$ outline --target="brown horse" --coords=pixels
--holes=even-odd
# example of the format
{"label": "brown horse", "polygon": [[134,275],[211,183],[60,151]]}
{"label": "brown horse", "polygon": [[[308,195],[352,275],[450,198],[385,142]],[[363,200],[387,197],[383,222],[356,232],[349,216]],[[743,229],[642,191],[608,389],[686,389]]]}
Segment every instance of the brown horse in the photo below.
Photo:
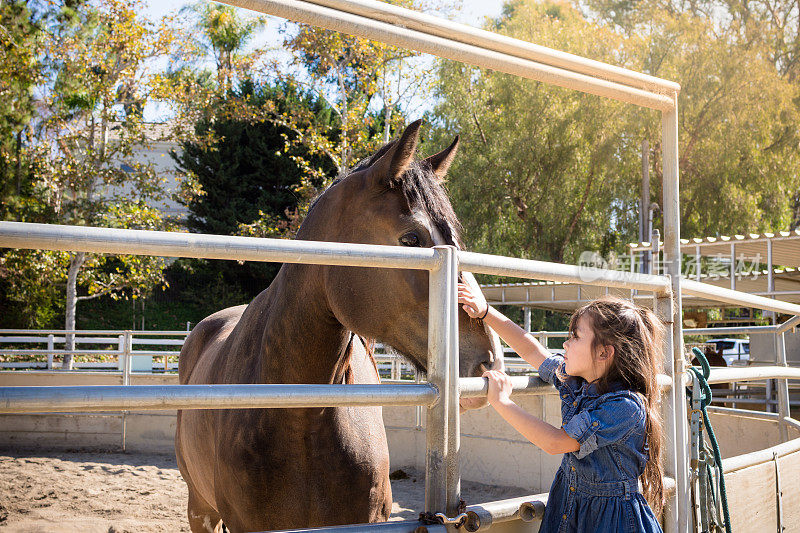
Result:
{"label": "brown horse", "polygon": [[[233,532],[253,531],[383,521],[389,517],[392,502],[389,478],[389,456],[380,407],[346,407],[338,408],[208,410],[179,410],[175,443],[178,464],[189,491],[188,516],[192,532],[220,531],[222,523]],[[272,284],[249,304],[220,311],[201,321],[187,338],[180,355],[179,374],[181,384],[248,383],[379,383],[378,372],[360,337],[376,339],[394,347],[423,371],[427,364],[428,272],[415,270],[284,264]],[[296,237],[307,240],[429,247],[439,244],[459,245],[457,220],[441,183],[457,151],[458,138],[447,150],[419,162],[414,159],[420,124],[419,120],[406,128],[399,140],[391,142],[331,186],[313,204]],[[460,375],[477,376],[497,361],[491,339],[482,326],[459,309]]]}

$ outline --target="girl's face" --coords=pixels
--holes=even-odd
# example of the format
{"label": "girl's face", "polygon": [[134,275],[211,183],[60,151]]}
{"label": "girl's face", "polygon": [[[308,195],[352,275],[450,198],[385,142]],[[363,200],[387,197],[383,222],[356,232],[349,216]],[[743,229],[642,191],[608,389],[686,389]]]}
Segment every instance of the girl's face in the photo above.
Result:
{"label": "girl's face", "polygon": [[601,376],[603,371],[602,365],[598,365],[595,359],[592,346],[594,335],[590,325],[590,320],[585,314],[578,319],[576,326],[576,331],[565,341],[563,345],[565,352],[565,370],[568,375],[575,377],[581,377],[588,381],[593,381]]}

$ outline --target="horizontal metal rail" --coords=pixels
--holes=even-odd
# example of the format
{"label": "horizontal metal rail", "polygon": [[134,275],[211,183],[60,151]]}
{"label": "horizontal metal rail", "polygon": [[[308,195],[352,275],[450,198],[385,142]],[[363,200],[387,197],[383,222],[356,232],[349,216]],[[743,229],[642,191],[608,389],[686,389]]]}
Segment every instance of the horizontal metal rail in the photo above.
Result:
{"label": "horizontal metal rail", "polygon": [[655,92],[673,92],[681,90],[677,83],[546,47],[405,8],[373,0],[307,0],[308,2],[371,19],[402,27],[490,50],[531,60],[580,73],[613,81]]}
{"label": "horizontal metal rail", "polygon": [[459,251],[458,256],[460,269],[468,272],[506,276],[529,279],[536,279],[641,290],[654,292],[658,294],[669,294],[671,285],[667,277],[613,270],[592,268],[533,260],[512,258],[469,252]]}
{"label": "horizontal metal rail", "polygon": [[0,387],[0,413],[60,412],[69,411],[106,411],[196,409],[287,408],[346,406],[374,406],[433,405],[438,395],[436,388],[428,384],[336,385],[318,384],[218,384],[212,385],[104,386],[70,386]]}
{"label": "horizontal metal rail", "polygon": [[771,326],[741,326],[739,327],[733,326],[714,328],[684,328],[684,336],[702,335],[704,336],[715,335],[727,335],[740,334],[763,333],[775,333],[777,328],[776,326],[769,325]]}
{"label": "horizontal metal rail", "polygon": [[433,248],[412,248],[408,247],[261,238],[108,228],[39,224],[16,222],[0,222],[0,247],[119,254],[274,262],[431,270],[438,267],[438,261]]}
{"label": "horizontal metal rail", "polygon": [[674,96],[654,92],[595,77],[516,56],[445,38],[406,27],[332,9],[305,1],[293,0],[224,0],[224,3],[355,36],[382,42],[403,48],[414,50],[452,60],[580,91],[662,111],[675,109]]}
{"label": "horizontal metal rail", "polygon": [[261,533],[366,533],[374,532],[381,533],[447,533],[447,526],[440,524],[426,524],[420,521],[414,520],[398,521],[364,524],[359,524],[339,526],[332,526],[313,528],[306,528],[286,530],[273,530]]}
{"label": "horizontal metal rail", "polygon": [[715,286],[687,279],[681,279],[681,289],[683,293],[695,296],[704,297],[714,301],[730,303],[740,305],[746,307],[750,307],[794,315],[800,315],[800,305],[794,304],[773,299]]}
{"label": "horizontal metal rail", "polygon": [[[509,376],[512,386],[512,394],[517,395],[547,395],[554,394],[555,389],[553,385],[535,376]],[[488,393],[488,379],[481,377],[474,377],[470,378],[459,378],[459,386],[460,396],[465,398],[478,397],[485,397]],[[660,387],[668,389],[671,385],[671,381],[668,375],[658,374],[657,380]]]}
{"label": "horizontal metal rail", "polygon": [[[134,336],[187,336],[191,331],[178,330],[172,331],[144,330],[60,330],[56,329],[52,330],[9,329],[8,329],[0,329],[0,335],[62,335],[72,334],[73,335],[112,335],[116,337],[129,333]],[[2,229],[0,229],[0,239],[2,239]],[[43,337],[46,341],[48,337]],[[75,342],[80,342],[78,338]]]}
{"label": "horizontal metal rail", "polygon": [[[466,508],[467,518],[464,526],[467,532],[474,532],[487,529],[495,524],[515,520],[523,520],[527,522],[542,518],[549,493],[538,494],[471,505]],[[533,510],[526,514],[525,510]]]}
{"label": "horizontal metal rail", "polygon": [[[509,376],[513,389],[512,394],[517,395],[545,395],[552,394],[554,390],[551,384],[542,380],[538,377],[532,376]],[[459,378],[459,391],[460,397],[468,398],[479,397],[486,397],[488,393],[488,379],[481,377]]]}
{"label": "horizontal metal rail", "polygon": [[[709,384],[737,382],[757,381],[767,379],[800,379],[800,368],[779,366],[750,366],[738,368],[730,367],[725,368],[721,367],[712,367],[710,376],[707,380]],[[690,379],[688,373],[684,373],[684,380]]]}

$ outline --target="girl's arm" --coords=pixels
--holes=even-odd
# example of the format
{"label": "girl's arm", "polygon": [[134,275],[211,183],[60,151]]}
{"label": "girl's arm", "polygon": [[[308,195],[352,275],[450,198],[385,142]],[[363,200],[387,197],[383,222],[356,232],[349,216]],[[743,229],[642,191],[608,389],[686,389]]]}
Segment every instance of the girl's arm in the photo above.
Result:
{"label": "girl's arm", "polygon": [[512,387],[507,375],[499,371],[488,371],[482,375],[489,379],[489,402],[502,417],[519,432],[532,443],[547,453],[552,455],[578,451],[580,447],[578,441],[567,434],[563,428],[557,428],[546,422],[526,412],[509,398]]}
{"label": "girl's arm", "polygon": [[537,369],[545,359],[551,356],[550,352],[533,336],[528,333],[497,310],[489,306],[482,294],[474,294],[469,287],[463,284],[458,284],[458,299],[467,314],[473,318],[483,317],[484,322],[490,327],[522,358]]}

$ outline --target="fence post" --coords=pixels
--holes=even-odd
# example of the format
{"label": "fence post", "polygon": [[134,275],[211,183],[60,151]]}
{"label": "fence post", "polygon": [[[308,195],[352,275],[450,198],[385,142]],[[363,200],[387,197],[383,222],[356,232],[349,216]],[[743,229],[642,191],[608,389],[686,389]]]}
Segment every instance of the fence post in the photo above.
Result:
{"label": "fence post", "polygon": [[[788,379],[776,379],[779,420],[779,426],[780,438],[782,442],[788,441],[788,432],[786,420],[790,415],[790,406],[788,384]],[[777,352],[777,365],[783,367],[787,367],[787,362],[784,331],[776,334]]]}
{"label": "fence post", "polygon": [[[425,490],[425,512],[448,514],[449,502],[458,503],[460,483],[453,484],[453,474],[458,471],[453,472],[452,461],[457,459],[448,455],[458,443],[449,441],[454,429],[458,430],[457,380],[452,388],[450,384],[450,364],[458,359],[457,351],[451,358],[453,323],[456,319],[457,291],[453,275],[456,262],[455,248],[450,246],[435,246],[434,250],[439,260],[438,266],[429,272],[429,309],[428,364],[427,374],[428,382],[438,389],[438,399],[428,410],[426,420],[426,467]],[[456,417],[450,416],[454,399]],[[454,418],[456,427],[451,427]]]}
{"label": "fence post", "polygon": [[54,335],[50,333],[47,338],[47,348],[48,352],[47,359],[47,369],[51,371],[53,367]]}
{"label": "fence post", "polygon": [[773,412],[773,403],[772,396],[773,380],[768,378],[765,382],[765,408],[766,412]]}
{"label": "fence post", "polygon": [[125,330],[123,335],[122,344],[122,351],[121,355],[122,359],[123,385],[130,385],[131,360],[132,342],[132,332],[129,330]]}
{"label": "fence post", "polygon": [[459,512],[461,497],[460,458],[460,402],[459,379],[460,371],[459,328],[459,308],[457,299],[458,287],[459,265],[456,247],[450,246],[447,251],[450,256],[448,279],[449,293],[446,303],[449,310],[449,330],[447,355],[449,359],[448,370],[447,394],[448,400],[447,405],[448,431],[447,442],[448,450],[446,464],[447,475],[446,480],[447,503],[446,512],[449,517],[455,517]]}
{"label": "fence post", "polygon": [[[132,332],[129,330],[125,330],[122,340],[122,353],[121,355],[123,359],[123,385],[126,386],[130,385],[131,362],[132,342]],[[121,438],[122,452],[126,451],[127,411],[122,411],[122,433]]]}
{"label": "fence post", "polygon": [[686,412],[684,387],[682,383],[682,372],[677,360],[680,349],[675,347],[673,331],[675,326],[672,297],[660,295],[657,299],[656,312],[666,325],[664,340],[665,373],[671,378],[673,383],[669,392],[662,396],[662,406],[665,434],[665,475],[677,480],[675,494],[667,498],[664,514],[665,533],[684,531],[679,522],[683,520],[688,521],[688,504],[689,480],[686,434]]}

